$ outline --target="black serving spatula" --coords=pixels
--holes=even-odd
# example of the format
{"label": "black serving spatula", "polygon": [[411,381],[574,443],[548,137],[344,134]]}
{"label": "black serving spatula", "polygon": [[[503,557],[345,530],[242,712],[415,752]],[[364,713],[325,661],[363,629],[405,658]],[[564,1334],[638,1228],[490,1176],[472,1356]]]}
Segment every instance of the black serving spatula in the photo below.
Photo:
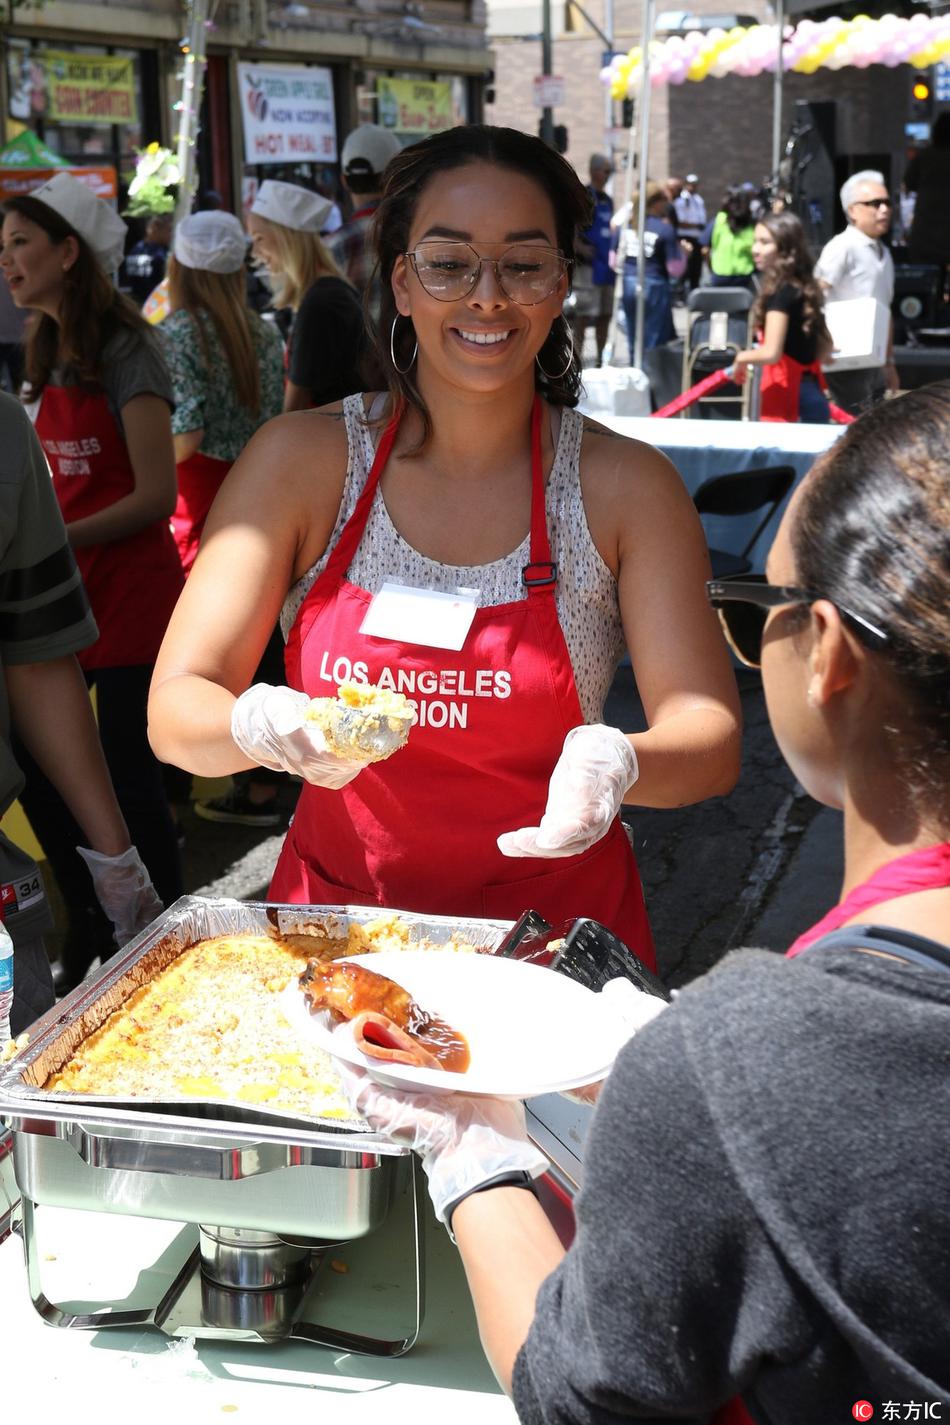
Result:
{"label": "black serving spatula", "polygon": [[555,927],[534,910],[524,912],[495,951],[496,955],[538,963],[565,975],[595,992],[599,992],[608,980],[624,977],[642,991],[669,1002],[669,993],[658,978],[619,937],[597,921],[587,917],[570,919]]}

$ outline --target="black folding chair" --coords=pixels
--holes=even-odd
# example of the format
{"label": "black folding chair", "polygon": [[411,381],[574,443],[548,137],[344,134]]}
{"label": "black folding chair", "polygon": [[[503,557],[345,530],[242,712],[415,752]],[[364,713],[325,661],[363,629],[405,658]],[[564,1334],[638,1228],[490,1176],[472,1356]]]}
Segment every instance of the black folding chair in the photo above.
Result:
{"label": "black folding chair", "polygon": [[753,566],[748,556],[794,484],[796,472],[792,466],[773,466],[727,474],[709,479],[700,486],[693,495],[693,501],[699,515],[732,518],[746,517],[746,525],[742,527],[743,547],[739,553],[731,553],[711,545],[709,550],[714,577],[721,578],[750,572]]}

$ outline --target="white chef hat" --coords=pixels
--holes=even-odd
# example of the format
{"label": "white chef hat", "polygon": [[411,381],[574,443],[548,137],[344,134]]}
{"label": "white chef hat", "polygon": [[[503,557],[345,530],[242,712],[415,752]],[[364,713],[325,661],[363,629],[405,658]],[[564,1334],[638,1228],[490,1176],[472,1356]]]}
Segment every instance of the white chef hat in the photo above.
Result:
{"label": "white chef hat", "polygon": [[195,213],[182,220],[175,229],[173,250],[176,260],[186,267],[224,274],[236,272],[242,267],[247,249],[247,238],[241,223],[233,214],[221,210],[208,210]]}
{"label": "white chef hat", "polygon": [[85,240],[103,267],[110,273],[119,267],[123,257],[125,240],[129,229],[105,200],[99,198],[87,184],[68,173],[58,173],[40,187],[30,191],[29,195],[57,213]]}
{"label": "white chef hat", "polygon": [[389,162],[401,148],[401,144],[392,131],[372,123],[366,123],[353,130],[348,136],[344,144],[341,156],[341,164],[344,175],[349,177],[378,176],[382,174]]}
{"label": "white chef hat", "polygon": [[320,233],[330,215],[333,206],[332,202],[313,191],[298,185],[276,180],[265,180],[261,185],[250,207],[250,212],[287,227],[306,232]]}

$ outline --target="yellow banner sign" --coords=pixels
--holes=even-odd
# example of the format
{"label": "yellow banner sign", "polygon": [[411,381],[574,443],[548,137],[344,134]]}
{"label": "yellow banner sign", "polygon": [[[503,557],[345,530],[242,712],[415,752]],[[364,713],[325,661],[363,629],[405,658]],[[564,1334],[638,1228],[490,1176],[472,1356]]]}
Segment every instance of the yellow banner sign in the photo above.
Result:
{"label": "yellow banner sign", "polygon": [[138,122],[132,59],[106,55],[84,54],[47,50],[35,55],[46,73],[47,108],[46,117],[53,122],[81,124],[133,124]]}
{"label": "yellow banner sign", "polygon": [[403,135],[421,136],[442,131],[452,126],[454,121],[450,82],[429,82],[386,78],[381,76],[376,79],[378,123]]}

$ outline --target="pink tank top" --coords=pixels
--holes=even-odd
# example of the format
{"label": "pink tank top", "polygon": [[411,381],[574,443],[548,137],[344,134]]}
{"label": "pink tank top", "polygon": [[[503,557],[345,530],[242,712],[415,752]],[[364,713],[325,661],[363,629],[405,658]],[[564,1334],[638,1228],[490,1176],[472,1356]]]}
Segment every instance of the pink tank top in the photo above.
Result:
{"label": "pink tank top", "polygon": [[786,953],[788,957],[796,956],[815,940],[839,928],[859,914],[891,899],[921,891],[950,885],[950,841],[912,851],[882,866],[864,882],[850,891],[848,895],[816,924],[798,938]]}

